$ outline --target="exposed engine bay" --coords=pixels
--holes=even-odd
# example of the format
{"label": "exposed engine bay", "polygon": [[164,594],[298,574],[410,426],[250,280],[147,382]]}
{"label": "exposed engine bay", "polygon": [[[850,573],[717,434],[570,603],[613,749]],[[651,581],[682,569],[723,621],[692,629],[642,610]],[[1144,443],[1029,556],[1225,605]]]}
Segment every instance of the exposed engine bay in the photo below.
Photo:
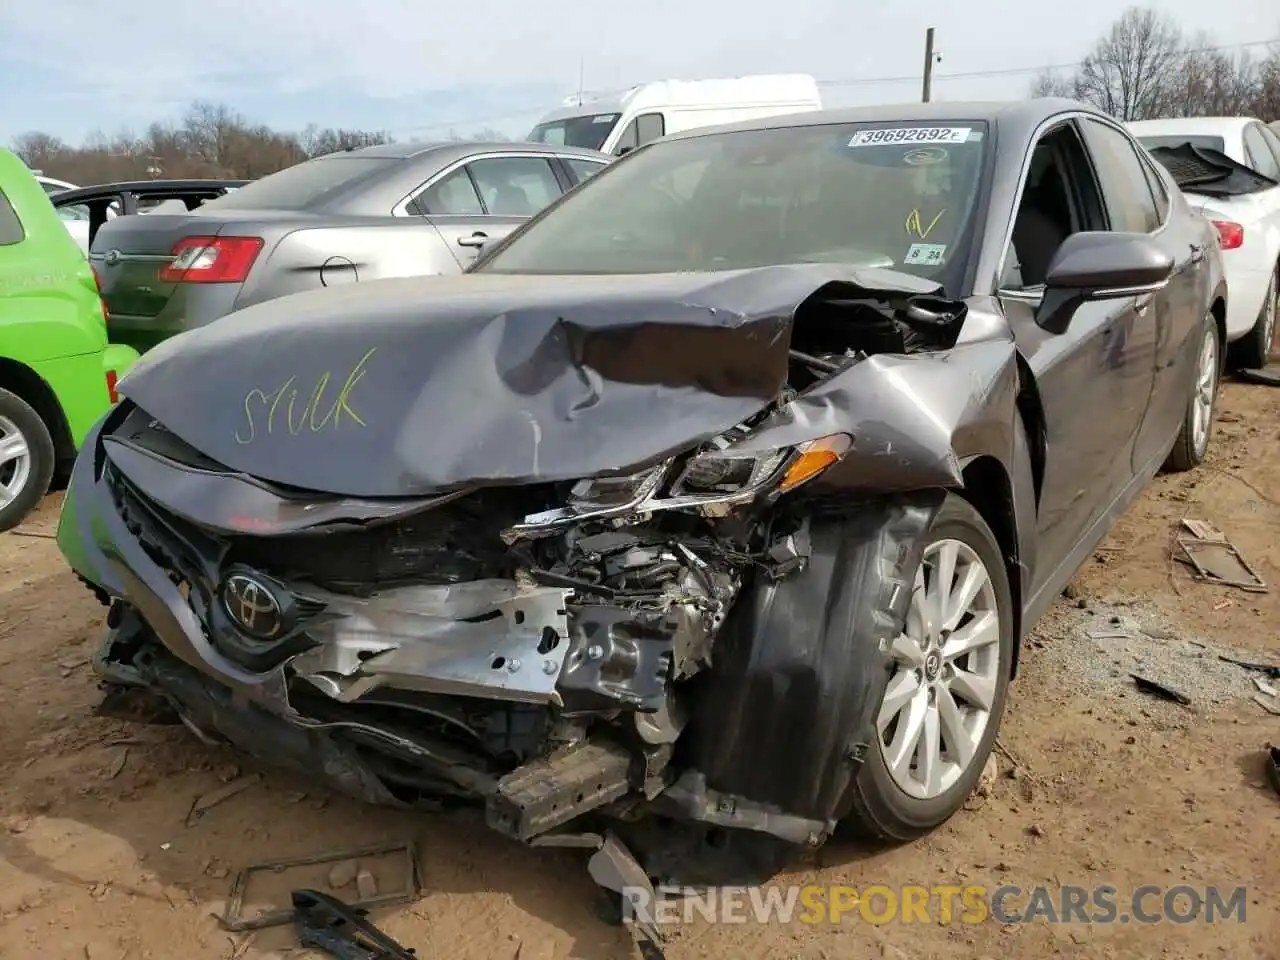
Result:
{"label": "exposed engine bay", "polygon": [[336,498],[250,475],[198,448],[131,398],[93,439],[97,455],[75,482],[104,491],[112,507],[102,524],[122,526],[110,544],[94,532],[103,559],[76,568],[111,610],[98,669],[113,687],[107,708],[134,716],[148,697],[202,737],[314,775],[363,800],[399,805],[481,802],[490,827],[523,842],[554,844],[570,829],[633,831],[651,818],[698,828],[682,841],[668,828],[644,869],[689,878],[689,865],[706,850],[708,830],[737,830],[756,838],[744,859],[771,873],[782,864],[758,851],[816,845],[835,828],[829,810],[840,783],[812,791],[813,811],[724,793],[685,734],[692,729],[703,746],[722,736],[705,705],[717,699],[706,683],[727,656],[745,656],[721,637],[735,615],[746,632],[764,630],[759,598],[806,570],[828,491],[821,481],[837,474],[859,438],[841,429],[781,445],[759,439],[773,430],[785,435],[796,407],[872,356],[946,352],[957,344],[965,305],[916,289],[863,290],[848,283],[824,284],[795,310],[785,383],[770,403],[709,439],[635,469],[514,485],[469,485],[414,499]]}

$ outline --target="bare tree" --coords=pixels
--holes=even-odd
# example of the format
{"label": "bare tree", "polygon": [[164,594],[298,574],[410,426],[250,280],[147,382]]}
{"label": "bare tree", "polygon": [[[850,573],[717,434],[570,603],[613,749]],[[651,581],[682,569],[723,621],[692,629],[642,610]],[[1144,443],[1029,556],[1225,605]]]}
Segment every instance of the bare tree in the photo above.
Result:
{"label": "bare tree", "polygon": [[1167,80],[1180,63],[1184,52],[1181,31],[1169,18],[1152,8],[1128,8],[1081,64],[1076,80],[1078,95],[1121,120],[1127,121],[1161,116],[1167,105]]}
{"label": "bare tree", "polygon": [[1247,53],[1236,54],[1214,45],[1213,38],[1202,33],[1185,42],[1180,28],[1156,9],[1132,7],[1126,10],[1073,73],[1065,75],[1045,71],[1031,84],[1031,96],[1065,96],[1089,102],[1123,120],[1178,116],[1253,116],[1267,121],[1280,115],[1280,43],[1263,60],[1255,62]]}
{"label": "bare tree", "polygon": [[56,137],[37,131],[33,131],[21,135],[14,140],[13,145],[14,151],[30,168],[43,170],[57,163],[70,149],[65,143]]}
{"label": "bare tree", "polygon": [[256,178],[278,171],[315,155],[391,141],[385,132],[309,127],[299,135],[251,123],[226,104],[194,102],[179,123],[153,122],[141,135],[125,129],[110,136],[99,130],[91,134],[76,148],[47,133],[34,130],[15,139],[14,148],[29,166],[44,170],[47,174],[81,184],[101,183],[155,177],[217,177]]}
{"label": "bare tree", "polygon": [[1080,95],[1075,77],[1064,76],[1051,70],[1047,70],[1040,73],[1032,84],[1031,93],[1032,97],[1072,98],[1079,99]]}

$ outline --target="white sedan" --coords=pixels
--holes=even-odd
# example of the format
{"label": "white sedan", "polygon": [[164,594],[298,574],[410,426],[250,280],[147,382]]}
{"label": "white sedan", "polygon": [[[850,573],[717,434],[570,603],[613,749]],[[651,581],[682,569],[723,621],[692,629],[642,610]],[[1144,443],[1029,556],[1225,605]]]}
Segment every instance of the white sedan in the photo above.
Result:
{"label": "white sedan", "polygon": [[1201,192],[1187,178],[1205,179],[1194,169],[1180,178],[1178,170],[1173,172],[1189,202],[1217,226],[1222,243],[1228,288],[1227,334],[1233,362],[1245,368],[1267,365],[1280,297],[1280,134],[1255,119],[1235,117],[1208,117],[1136,121],[1127,126],[1146,149],[1196,147],[1211,159],[1215,152],[1264,176],[1272,182],[1244,176],[1250,182],[1218,189],[1221,183],[1201,184]]}

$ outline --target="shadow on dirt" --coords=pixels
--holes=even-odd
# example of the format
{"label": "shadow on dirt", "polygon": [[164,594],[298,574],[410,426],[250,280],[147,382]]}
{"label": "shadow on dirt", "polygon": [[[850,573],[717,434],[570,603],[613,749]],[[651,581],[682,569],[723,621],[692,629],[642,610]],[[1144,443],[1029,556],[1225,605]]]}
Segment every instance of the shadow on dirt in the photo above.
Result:
{"label": "shadow on dirt", "polygon": [[[228,751],[204,746],[180,728],[146,727],[90,716],[68,718],[78,739],[89,742],[69,760],[55,749],[25,770],[36,786],[17,799],[21,814],[8,816],[7,832],[0,835],[0,854],[8,870],[25,873],[28,887],[80,888],[107,910],[115,897],[142,898],[176,910],[198,912],[205,942],[227,937],[212,915],[221,913],[237,872],[258,862],[323,854],[412,840],[418,850],[421,897],[412,903],[373,910],[371,919],[424,957],[429,945],[412,941],[414,929],[422,937],[422,919],[448,916],[448,932],[431,925],[431,952],[466,932],[470,902],[476,927],[467,942],[493,940],[492,957],[515,956],[524,937],[541,940],[554,930],[573,958],[611,960],[632,955],[633,941],[628,930],[605,924],[604,896],[587,875],[586,856],[563,850],[533,850],[488,831],[477,812],[420,813],[374,808],[335,795],[295,777],[253,765]],[[193,804],[243,775],[262,774],[253,785],[207,810],[195,823],[187,824]],[[528,931],[505,922],[500,932],[485,920],[495,895],[530,918]],[[256,951],[297,946],[290,926],[255,933],[249,959]],[[14,890],[0,896],[0,915],[22,911],[32,903],[6,902]],[[68,776],[81,783],[74,797],[65,796]],[[333,895],[353,900],[352,890],[336,890]],[[155,945],[153,935],[142,932],[149,948]]]}

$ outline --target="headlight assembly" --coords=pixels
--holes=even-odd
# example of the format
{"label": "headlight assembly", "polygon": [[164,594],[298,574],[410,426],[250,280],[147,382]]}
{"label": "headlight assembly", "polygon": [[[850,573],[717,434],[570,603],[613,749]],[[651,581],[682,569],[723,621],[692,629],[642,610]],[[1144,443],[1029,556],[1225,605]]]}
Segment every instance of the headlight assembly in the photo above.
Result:
{"label": "headlight assembly", "polygon": [[845,434],[834,434],[791,447],[749,451],[736,450],[732,444],[691,456],[667,491],[662,488],[674,465],[670,460],[633,474],[588,478],[577,481],[571,489],[566,506],[525,517],[524,521],[503,531],[503,539],[510,544],[521,538],[549,536],[556,530],[589,518],[625,518],[674,509],[695,509],[707,515],[722,515],[736,505],[750,502],[760,496],[775,498],[799,487],[840,461],[852,446],[852,438]]}
{"label": "headlight assembly", "polygon": [[569,505],[575,512],[584,513],[624,508],[647,499],[654,494],[667,471],[669,464],[664,463],[634,474],[608,477],[599,477],[580,480],[572,487],[569,496]]}
{"label": "headlight assembly", "polygon": [[851,438],[844,434],[837,434],[792,447],[764,451],[736,452],[732,447],[698,454],[690,459],[673,486],[671,495],[675,498],[737,499],[767,491],[777,494],[788,492],[821,473],[841,459],[851,446]]}

